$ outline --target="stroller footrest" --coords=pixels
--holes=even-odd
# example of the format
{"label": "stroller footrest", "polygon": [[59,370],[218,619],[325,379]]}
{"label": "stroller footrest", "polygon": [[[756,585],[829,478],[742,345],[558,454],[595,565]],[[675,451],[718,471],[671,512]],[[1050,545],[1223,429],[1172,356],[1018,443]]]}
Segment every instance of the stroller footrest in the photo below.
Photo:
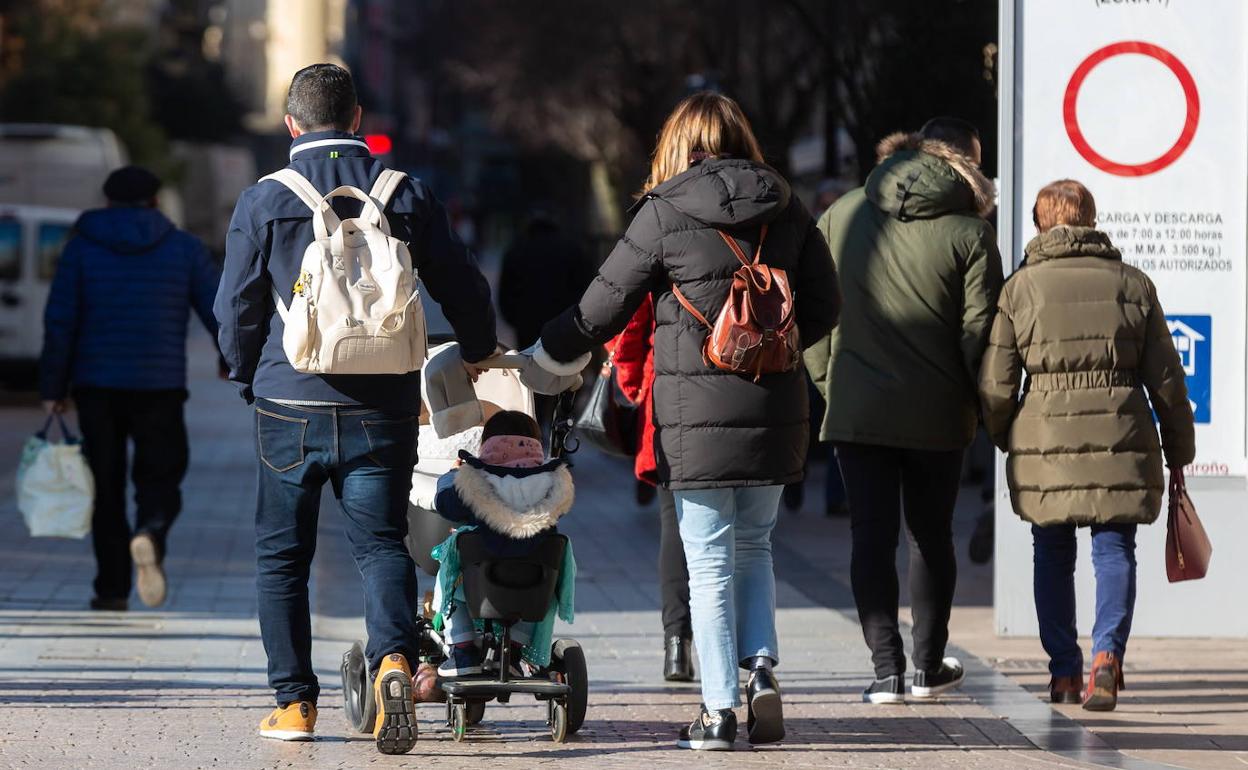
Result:
{"label": "stroller footrest", "polygon": [[511,680],[507,682],[501,682],[495,679],[466,679],[446,680],[441,683],[441,687],[448,696],[458,699],[487,699],[494,698],[501,694],[530,694],[543,699],[568,697],[572,689],[567,685],[541,678]]}

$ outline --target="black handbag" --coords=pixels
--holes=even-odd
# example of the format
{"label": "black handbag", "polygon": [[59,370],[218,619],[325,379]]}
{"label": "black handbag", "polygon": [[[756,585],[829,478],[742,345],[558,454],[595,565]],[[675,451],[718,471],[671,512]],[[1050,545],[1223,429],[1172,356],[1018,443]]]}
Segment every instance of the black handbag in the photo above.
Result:
{"label": "black handbag", "polygon": [[605,364],[591,391],[583,409],[575,420],[575,431],[579,438],[588,442],[607,454],[630,458],[636,455],[638,444],[638,407],[627,400],[621,391],[616,380],[612,356]]}

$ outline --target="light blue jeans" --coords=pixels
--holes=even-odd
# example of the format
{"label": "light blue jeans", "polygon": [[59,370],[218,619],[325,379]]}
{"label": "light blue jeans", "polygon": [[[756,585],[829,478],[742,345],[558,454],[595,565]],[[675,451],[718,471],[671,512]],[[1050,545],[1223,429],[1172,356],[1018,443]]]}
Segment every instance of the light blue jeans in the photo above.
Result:
{"label": "light blue jeans", "polygon": [[760,655],[779,662],[775,622],[775,585],[770,535],[776,522],[782,486],[674,491],[679,528],[688,566],[693,637],[700,661],[703,702],[710,711],[739,706],[739,662]]}

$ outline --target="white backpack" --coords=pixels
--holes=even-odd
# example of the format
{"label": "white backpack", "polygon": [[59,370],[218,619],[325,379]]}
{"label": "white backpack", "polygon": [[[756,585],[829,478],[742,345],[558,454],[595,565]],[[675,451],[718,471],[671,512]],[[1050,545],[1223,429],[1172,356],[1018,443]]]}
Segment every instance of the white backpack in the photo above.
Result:
{"label": "white backpack", "polygon": [[[283,183],[311,209],[315,238],[305,251],[289,308],[276,286],[272,289],[276,308],[284,323],[283,348],[295,371],[318,374],[404,374],[421,369],[427,353],[426,324],[410,253],[405,243],[391,235],[384,208],[405,175],[392,170],[384,170],[368,194],[355,187],[343,185],[322,196],[302,174],[288,168],[263,177]],[[335,197],[352,197],[364,203],[360,217],[340,220],[330,205]]]}

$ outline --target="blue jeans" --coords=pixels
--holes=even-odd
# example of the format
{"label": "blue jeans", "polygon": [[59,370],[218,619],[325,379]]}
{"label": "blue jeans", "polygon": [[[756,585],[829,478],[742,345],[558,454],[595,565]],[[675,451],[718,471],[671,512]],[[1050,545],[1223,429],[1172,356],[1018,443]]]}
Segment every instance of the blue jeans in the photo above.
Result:
{"label": "blue jeans", "polygon": [[[1075,525],[1057,525],[1044,527],[1033,526],[1034,558],[1034,590],[1041,642],[1050,659],[1049,670],[1053,677],[1080,675],[1083,669],[1083,659],[1078,640],[1074,578],[1077,546]],[[1096,581],[1096,615],[1093,630],[1093,654],[1110,651],[1121,660],[1124,655],[1131,627],[1136,594],[1135,524],[1092,525],[1092,558]]]}
{"label": "blue jeans", "polygon": [[739,706],[739,663],[760,655],[779,662],[775,622],[775,585],[770,536],[776,520],[783,486],[757,487],[674,491],[676,510],[688,567],[693,638],[701,668],[702,701],[710,711]]}
{"label": "blue jeans", "polygon": [[308,583],[315,546],[322,486],[328,481],[340,503],[352,555],[363,578],[365,619],[368,636],[366,655],[373,670],[384,655],[398,651],[413,660],[417,652],[418,600],[415,567],[405,545],[408,499],[416,453],[416,417],[354,407],[295,407],[259,400],[255,408],[259,472],[256,532],[258,611],[261,634],[268,661],[269,685],[276,691],[278,706],[297,701],[316,702],[320,690],[312,665]]}

